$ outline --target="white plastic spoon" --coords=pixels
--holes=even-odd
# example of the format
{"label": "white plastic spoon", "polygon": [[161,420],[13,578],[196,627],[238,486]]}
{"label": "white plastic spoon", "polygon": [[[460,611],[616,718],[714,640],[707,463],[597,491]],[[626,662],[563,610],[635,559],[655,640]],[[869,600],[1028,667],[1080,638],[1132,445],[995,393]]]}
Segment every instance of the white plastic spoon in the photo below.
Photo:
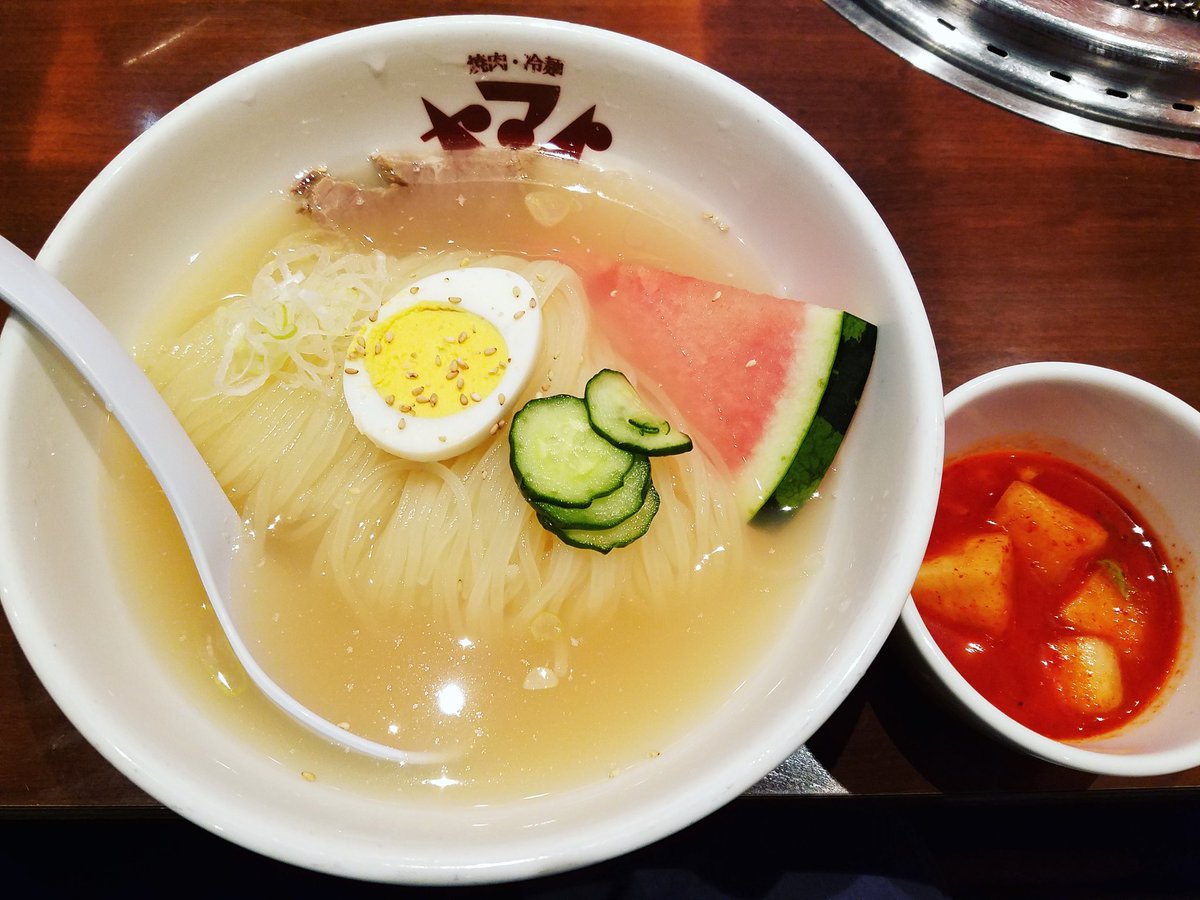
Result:
{"label": "white plastic spoon", "polygon": [[86,306],[34,260],[0,236],[0,298],[51,341],[83,375],[132,439],[163,489],[178,520],[213,609],[233,651],[251,680],[268,698],[305,727],[331,741],[364,754],[401,763],[432,763],[446,760],[446,754],[401,750],[358,736],[321,717],[283,690],[260,666],[238,630],[232,596],[234,553],[244,533],[238,514],[182,426],[137,363]]}

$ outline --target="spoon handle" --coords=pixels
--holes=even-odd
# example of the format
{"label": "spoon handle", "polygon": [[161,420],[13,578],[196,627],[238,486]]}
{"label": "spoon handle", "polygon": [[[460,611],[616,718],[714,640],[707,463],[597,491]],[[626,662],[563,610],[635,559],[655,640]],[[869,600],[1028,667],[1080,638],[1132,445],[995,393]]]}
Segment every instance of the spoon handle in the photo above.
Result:
{"label": "spoon handle", "polygon": [[83,303],[37,262],[0,236],[0,297],[29,324],[51,341],[82,374],[134,442],[167,496],[181,527],[214,612],[235,655],[253,682],[270,700],[306,727],[331,741],[370,756],[405,763],[432,763],[446,761],[448,753],[408,751],[388,746],[350,732],[321,717],[287,693],[262,669],[241,633],[232,607],[235,551],[243,533],[241,519],[179,420],[129,353]]}
{"label": "spoon handle", "polygon": [[184,428],[137,363],[93,313],[62,284],[12,243],[0,236],[0,297],[56,346],[82,374],[134,442],[167,495],[200,568],[208,593],[227,597],[230,587],[232,549],[242,529],[239,517]]}

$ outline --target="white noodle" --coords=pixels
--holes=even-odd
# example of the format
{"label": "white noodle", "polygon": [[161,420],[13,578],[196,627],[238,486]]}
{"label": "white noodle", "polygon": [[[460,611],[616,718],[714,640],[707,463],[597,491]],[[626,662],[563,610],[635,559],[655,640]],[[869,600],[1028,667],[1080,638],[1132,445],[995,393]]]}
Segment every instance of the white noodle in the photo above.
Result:
{"label": "white noodle", "polygon": [[[299,542],[310,549],[314,574],[334,583],[339,594],[367,617],[374,614],[431,617],[472,637],[528,627],[542,614],[556,615],[568,629],[582,621],[611,616],[617,603],[657,603],[686,597],[698,563],[714,548],[738,540],[741,529],[728,488],[702,452],[653,460],[653,477],[663,502],[647,536],[607,555],[566,546],[544,530],[517,489],[509,468],[505,428],[473,450],[443,463],[411,463],[387,455],[355,430],[339,389],[341,361],[359,322],[382,300],[415,279],[463,261],[518,270],[535,287],[544,317],[542,350],[527,395],[506,400],[513,412],[537,392],[546,373],[553,372],[552,392],[581,393],[589,375],[620,360],[604,340],[588,332],[588,303],[579,276],[561,263],[503,256],[425,255],[394,259],[379,253],[352,253],[333,239],[305,233],[285,240],[264,266],[248,295],[228,300],[150,364],[151,373],[261,541]],[[562,675],[565,642],[554,647],[554,672]],[[666,409],[669,403],[648,385],[642,388]]]}

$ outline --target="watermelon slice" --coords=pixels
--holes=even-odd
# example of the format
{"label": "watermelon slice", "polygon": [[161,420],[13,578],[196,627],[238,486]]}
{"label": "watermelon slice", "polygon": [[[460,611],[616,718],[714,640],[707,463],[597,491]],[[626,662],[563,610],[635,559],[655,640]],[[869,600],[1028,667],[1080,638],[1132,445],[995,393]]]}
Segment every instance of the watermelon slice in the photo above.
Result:
{"label": "watermelon slice", "polygon": [[647,267],[621,264],[595,277],[588,286],[599,325],[642,376],[657,382],[686,419],[686,429],[719,455],[735,478],[736,495],[747,521],[768,505],[783,510],[797,509],[813,495],[840,445],[867,380],[876,344],[877,327],[851,314],[800,301],[759,294]]}

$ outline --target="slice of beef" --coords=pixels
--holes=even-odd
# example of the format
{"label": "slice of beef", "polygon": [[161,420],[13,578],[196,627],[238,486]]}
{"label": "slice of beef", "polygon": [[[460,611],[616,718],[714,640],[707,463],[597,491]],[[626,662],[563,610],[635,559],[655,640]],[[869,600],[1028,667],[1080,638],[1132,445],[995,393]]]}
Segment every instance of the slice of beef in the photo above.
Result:
{"label": "slice of beef", "polygon": [[353,181],[335,178],[323,170],[316,169],[304,174],[292,188],[292,193],[300,199],[300,210],[322,226],[350,229],[360,233],[368,233],[379,223],[402,211],[406,202],[406,188],[392,183],[383,187],[365,187]]}
{"label": "slice of beef", "polygon": [[481,149],[482,150],[459,151],[424,157],[380,152],[371,155],[370,160],[386,182],[402,185],[411,185],[500,181],[524,178],[528,176],[528,169],[539,152],[535,150]]}
{"label": "slice of beef", "polygon": [[528,180],[532,163],[537,151],[478,150],[457,152],[428,157],[420,157],[383,153],[373,154],[370,158],[382,180],[382,186],[368,186],[332,176],[324,169],[313,169],[301,176],[291,190],[300,201],[300,209],[320,225],[369,234],[388,221],[397,221],[408,200],[408,191],[425,186],[441,186],[474,182],[494,182],[515,183]]}

